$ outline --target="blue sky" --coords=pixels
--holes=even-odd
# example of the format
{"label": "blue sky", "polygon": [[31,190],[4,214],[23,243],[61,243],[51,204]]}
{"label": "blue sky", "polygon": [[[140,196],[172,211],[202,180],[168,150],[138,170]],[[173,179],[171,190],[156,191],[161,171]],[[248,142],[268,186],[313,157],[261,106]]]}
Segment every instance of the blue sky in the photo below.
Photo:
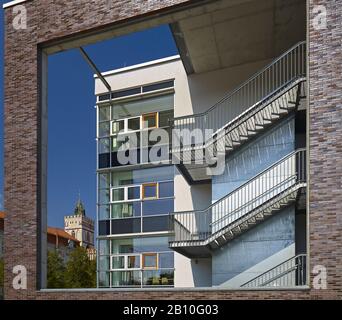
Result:
{"label": "blue sky", "polygon": [[[95,218],[96,188],[96,143],[95,138],[96,130],[94,86],[93,72],[82,58],[78,50],[71,50],[50,56],[49,61],[48,123],[49,127],[48,132],[48,224],[52,226],[63,227],[63,216],[72,213],[80,191],[88,215]],[[168,25],[156,28],[132,34],[85,47],[87,52],[102,72],[118,68],[178,54]],[[3,134],[1,125],[0,141],[1,145],[0,159],[1,171],[0,177],[1,195],[3,183],[3,163],[2,156],[3,144],[2,140]],[[1,84],[0,95],[0,111],[1,121],[3,121],[3,93]],[[3,81],[3,69],[0,65],[1,81]],[[0,53],[2,56],[3,43],[1,43]],[[3,25],[2,12],[0,23]],[[1,39],[3,39],[2,31],[1,27]]]}

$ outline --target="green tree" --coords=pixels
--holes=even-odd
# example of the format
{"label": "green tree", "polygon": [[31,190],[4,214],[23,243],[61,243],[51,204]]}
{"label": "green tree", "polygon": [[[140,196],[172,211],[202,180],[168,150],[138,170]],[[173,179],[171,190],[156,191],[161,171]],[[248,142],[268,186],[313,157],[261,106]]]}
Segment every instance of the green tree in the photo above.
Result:
{"label": "green tree", "polygon": [[47,287],[50,288],[64,288],[65,286],[65,268],[63,260],[57,251],[48,251],[47,264]]}
{"label": "green tree", "polygon": [[70,253],[68,263],[67,261],[65,276],[65,284],[67,288],[96,288],[96,262],[90,260],[87,254],[87,250],[82,247],[78,247]]}

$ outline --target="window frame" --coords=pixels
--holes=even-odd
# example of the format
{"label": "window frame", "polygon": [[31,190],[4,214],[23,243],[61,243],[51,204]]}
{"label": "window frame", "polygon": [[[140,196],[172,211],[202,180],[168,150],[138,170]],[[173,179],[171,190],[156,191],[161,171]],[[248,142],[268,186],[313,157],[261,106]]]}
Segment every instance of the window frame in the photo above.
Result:
{"label": "window frame", "polygon": [[[142,253],[142,262],[141,266],[142,270],[158,270],[158,254],[157,252],[155,253]],[[155,267],[146,267],[145,264],[145,257],[155,257]]]}
{"label": "window frame", "polygon": [[[156,112],[152,112],[144,114],[142,114],[142,120],[141,127],[142,125],[142,130],[148,130],[155,129],[159,128],[159,113],[157,110]],[[154,115],[156,125],[152,127],[145,127],[145,118],[152,115]]]}
{"label": "window frame", "polygon": [[[141,199],[142,201],[147,200],[154,200],[159,199],[159,182],[151,182],[149,183],[143,183],[141,186]],[[155,186],[156,193],[155,197],[145,197],[145,187]]]}

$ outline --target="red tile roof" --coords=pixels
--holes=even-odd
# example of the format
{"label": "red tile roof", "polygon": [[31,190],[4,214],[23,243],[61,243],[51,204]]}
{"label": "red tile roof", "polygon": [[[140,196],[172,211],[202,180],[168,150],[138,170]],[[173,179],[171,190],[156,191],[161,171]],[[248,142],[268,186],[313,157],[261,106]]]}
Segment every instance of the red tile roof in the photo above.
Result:
{"label": "red tile roof", "polygon": [[80,241],[63,230],[63,229],[51,227],[48,227],[47,232],[48,235],[58,236],[59,238],[63,238],[69,240],[79,243]]}
{"label": "red tile roof", "polygon": [[1,211],[0,212],[0,219],[4,219],[5,215],[5,213]]}

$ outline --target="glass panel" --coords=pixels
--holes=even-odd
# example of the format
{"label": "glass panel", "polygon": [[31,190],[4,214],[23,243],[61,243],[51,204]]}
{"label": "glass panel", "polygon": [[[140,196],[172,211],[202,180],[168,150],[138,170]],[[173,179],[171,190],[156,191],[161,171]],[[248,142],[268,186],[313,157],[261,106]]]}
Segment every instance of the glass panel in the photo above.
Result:
{"label": "glass panel", "polygon": [[108,173],[99,173],[98,178],[99,176],[99,188],[101,189],[105,189],[110,187],[110,174]]}
{"label": "glass panel", "polygon": [[167,88],[172,88],[174,85],[174,80],[170,81],[158,83],[143,86],[143,92],[148,92],[152,91],[159,90]]}
{"label": "glass panel", "polygon": [[109,138],[103,138],[98,140],[99,141],[98,146],[98,150],[99,154],[109,153],[110,151],[110,142]]}
{"label": "glass panel", "polygon": [[173,110],[167,110],[169,111],[164,111],[159,113],[159,127],[162,128],[162,127],[166,127],[170,126],[170,124],[169,120],[170,120],[174,117],[174,113]]}
{"label": "glass panel", "polygon": [[157,112],[174,109],[174,94],[167,94],[169,95],[164,95],[156,97],[143,99],[144,100],[128,101],[116,102],[112,107],[112,119],[118,119],[137,116],[148,113]]}
{"label": "glass panel", "polygon": [[125,256],[116,256],[112,257],[112,269],[124,269],[125,267]]}
{"label": "glass panel", "polygon": [[163,216],[158,216],[143,218],[143,232],[151,232],[168,231],[169,229],[169,216],[167,215]]}
{"label": "glass panel", "polygon": [[110,135],[110,122],[103,122],[99,124],[99,137],[108,136]]}
{"label": "glass panel", "polygon": [[166,285],[170,286],[174,285],[174,271],[172,270],[150,270],[146,271],[147,270],[143,271],[143,285],[148,286],[162,286]]}
{"label": "glass panel", "polygon": [[104,94],[99,96],[98,99],[98,101],[103,101],[111,99],[110,98],[110,93],[106,94]]}
{"label": "glass panel", "polygon": [[98,191],[99,200],[98,198],[99,204],[108,204],[110,201],[110,196],[109,196],[110,194],[109,189],[102,189]]}
{"label": "glass panel", "polygon": [[143,257],[143,268],[155,268],[155,270],[158,266],[157,265],[157,254],[144,254]]}
{"label": "glass panel", "polygon": [[108,288],[110,287],[110,273],[108,272],[99,272],[99,287],[103,287]]}
{"label": "glass panel", "polygon": [[159,263],[158,267],[161,268],[174,268],[174,253],[172,252],[168,252],[166,253],[160,253],[159,256]]}
{"label": "glass panel", "polygon": [[124,201],[125,199],[125,192],[124,188],[121,188],[117,189],[113,189],[112,192],[112,201]]}
{"label": "glass panel", "polygon": [[127,286],[141,286],[141,271],[113,271],[112,274],[112,286],[114,287]]}
{"label": "glass panel", "polygon": [[128,129],[131,130],[140,130],[140,117],[136,118],[134,118],[128,119]]}
{"label": "glass panel", "polygon": [[99,235],[109,235],[110,233],[110,220],[106,220],[102,221],[99,221]]}
{"label": "glass panel", "polygon": [[172,166],[163,166],[161,167],[151,168],[145,169],[135,170],[131,173],[133,173],[133,183],[135,184],[146,183],[151,182],[151,176],[155,182],[169,180],[173,180],[174,178],[174,167]]}
{"label": "glass panel", "polygon": [[150,113],[152,114],[147,114],[143,115],[143,128],[153,128],[157,127],[157,113]]}
{"label": "glass panel", "polygon": [[141,202],[133,202],[129,203],[125,203],[113,204],[112,207],[112,218],[116,219],[118,218],[122,218],[136,216],[140,216],[141,214]]}
{"label": "glass panel", "polygon": [[140,199],[140,186],[136,187],[130,187],[126,188],[128,189],[128,200],[133,200]]}
{"label": "glass panel", "polygon": [[101,255],[105,255],[110,253],[110,247],[109,249],[110,243],[110,241],[108,240],[99,240],[99,254]]}
{"label": "glass panel", "polygon": [[129,218],[127,219],[118,219],[112,220],[112,234],[139,233],[141,232],[141,218]]}
{"label": "glass panel", "polygon": [[119,121],[112,122],[112,134],[114,134],[118,133],[122,130],[124,130],[124,120],[117,120]]}
{"label": "glass panel", "polygon": [[145,216],[154,215],[169,214],[169,213],[174,211],[174,201],[173,197],[168,199],[149,200],[145,200],[142,204],[142,215]]}
{"label": "glass panel", "polygon": [[110,257],[108,256],[100,256],[99,259],[99,270],[104,271],[109,271],[110,267]]}
{"label": "glass panel", "polygon": [[[137,253],[150,252],[169,251],[169,245],[167,236],[163,237],[151,237],[135,238],[113,239],[112,242],[112,254],[127,253]],[[132,220],[130,219],[124,219],[127,220]]]}
{"label": "glass panel", "polygon": [[117,91],[112,93],[112,97],[113,99],[123,97],[138,94],[142,93],[141,92],[141,87],[137,87],[137,88],[128,89]]}
{"label": "glass panel", "polygon": [[128,259],[127,262],[128,263],[127,268],[132,269],[136,268],[140,268],[140,256],[128,256],[127,259]]}
{"label": "glass panel", "polygon": [[159,185],[159,198],[168,197],[173,197],[174,195],[174,182],[172,181],[168,181],[170,182],[160,182]]}
{"label": "glass panel", "polygon": [[143,185],[143,197],[144,199],[149,198],[157,198],[157,184],[155,183],[151,184],[147,184]]}
{"label": "glass panel", "polygon": [[114,187],[118,186],[122,186],[126,185],[133,184],[133,172],[131,171],[122,171],[120,172],[116,172],[112,173],[112,186]]}
{"label": "glass panel", "polygon": [[110,120],[110,107],[108,106],[100,106],[99,109],[99,121],[103,121]]}
{"label": "glass panel", "polygon": [[110,218],[110,210],[109,205],[102,205],[98,207],[98,210],[99,220],[106,220]]}

